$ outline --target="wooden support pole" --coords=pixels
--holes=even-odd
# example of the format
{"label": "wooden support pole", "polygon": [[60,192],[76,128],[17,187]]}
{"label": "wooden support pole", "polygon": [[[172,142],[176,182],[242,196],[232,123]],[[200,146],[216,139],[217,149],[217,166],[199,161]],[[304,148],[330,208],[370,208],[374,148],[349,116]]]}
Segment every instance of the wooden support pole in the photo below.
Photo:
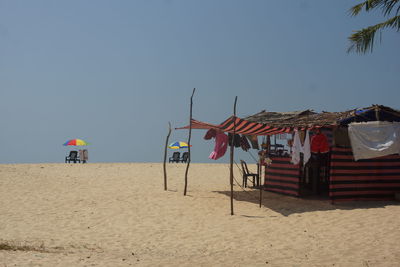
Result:
{"label": "wooden support pole", "polygon": [[190,100],[190,118],[189,127],[188,144],[188,152],[189,156],[188,157],[186,169],[185,174],[185,182],[184,191],[184,195],[185,197],[187,193],[187,189],[188,173],[189,167],[191,159],[191,154],[190,143],[191,139],[192,123],[192,115],[193,97],[195,92],[195,88],[193,88],[193,91]]}
{"label": "wooden support pole", "polygon": [[231,207],[231,215],[234,215],[233,202],[233,168],[234,150],[234,139],[236,128],[236,109],[237,97],[236,95],[234,103],[234,107],[233,116],[234,114],[233,120],[234,118],[233,127],[233,136],[231,139],[230,161],[230,185],[231,193],[230,197]]}
{"label": "wooden support pole", "polygon": [[164,154],[164,161],[163,165],[164,175],[164,189],[166,192],[167,188],[167,176],[166,165],[167,151],[168,143],[171,132],[171,124],[172,123],[168,122],[169,128],[168,134],[166,138]]}
{"label": "wooden support pole", "polygon": [[262,183],[263,185],[262,176],[262,164],[259,159],[259,163],[257,165],[259,172],[259,177],[258,175],[259,183],[260,194],[259,199],[259,206],[261,209],[262,203],[262,194],[263,188]]}

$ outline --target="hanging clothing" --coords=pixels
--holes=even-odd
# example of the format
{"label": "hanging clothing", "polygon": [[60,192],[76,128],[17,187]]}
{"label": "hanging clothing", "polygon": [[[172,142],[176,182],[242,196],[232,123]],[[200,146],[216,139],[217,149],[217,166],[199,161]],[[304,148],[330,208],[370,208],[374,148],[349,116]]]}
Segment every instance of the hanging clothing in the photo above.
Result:
{"label": "hanging clothing", "polygon": [[303,146],[302,148],[304,157],[303,158],[303,164],[306,164],[309,160],[311,156],[311,147],[310,143],[309,130],[307,130]]}
{"label": "hanging clothing", "polygon": [[239,134],[232,135],[234,134],[229,133],[229,146],[233,145],[232,144],[232,140],[233,138],[233,143],[234,147],[240,147],[241,145],[241,138]]}
{"label": "hanging clothing", "polygon": [[258,139],[257,135],[248,135],[246,136],[247,138],[250,142],[253,149],[255,149],[259,150],[259,146]]}
{"label": "hanging clothing", "polygon": [[314,153],[325,153],[329,152],[329,146],[327,137],[322,133],[320,132],[312,136],[311,141],[311,152]]}
{"label": "hanging clothing", "polygon": [[241,138],[240,142],[241,146],[241,147],[244,151],[248,151],[250,149],[250,145],[245,135],[242,135]]}
{"label": "hanging clothing", "polygon": [[400,122],[371,121],[372,122],[353,123],[349,124],[348,131],[352,149],[355,160],[374,158],[392,154],[400,154]]}
{"label": "hanging clothing", "polygon": [[291,162],[294,164],[298,164],[300,161],[300,153],[303,152],[303,151],[298,130],[295,130],[294,138],[293,140],[292,153]]}
{"label": "hanging clothing", "polygon": [[216,160],[222,157],[226,152],[228,144],[228,140],[229,140],[228,136],[222,132],[217,132],[216,134],[215,141],[215,145],[214,149],[209,156],[210,159]]}
{"label": "hanging clothing", "polygon": [[206,140],[209,140],[214,137],[216,136],[216,130],[214,129],[209,129],[206,133],[204,137],[202,137]]}

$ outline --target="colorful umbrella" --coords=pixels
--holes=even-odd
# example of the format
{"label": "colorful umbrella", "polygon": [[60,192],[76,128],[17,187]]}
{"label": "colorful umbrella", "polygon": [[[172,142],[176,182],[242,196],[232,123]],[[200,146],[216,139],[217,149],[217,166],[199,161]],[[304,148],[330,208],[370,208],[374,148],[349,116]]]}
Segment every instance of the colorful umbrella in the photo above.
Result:
{"label": "colorful umbrella", "polygon": [[170,150],[171,149],[177,149],[184,148],[188,148],[188,144],[185,142],[175,142],[169,145]]}
{"label": "colorful umbrella", "polygon": [[62,145],[67,146],[85,146],[89,144],[90,143],[85,142],[84,140],[78,139],[71,139],[73,140],[68,140],[67,142]]}

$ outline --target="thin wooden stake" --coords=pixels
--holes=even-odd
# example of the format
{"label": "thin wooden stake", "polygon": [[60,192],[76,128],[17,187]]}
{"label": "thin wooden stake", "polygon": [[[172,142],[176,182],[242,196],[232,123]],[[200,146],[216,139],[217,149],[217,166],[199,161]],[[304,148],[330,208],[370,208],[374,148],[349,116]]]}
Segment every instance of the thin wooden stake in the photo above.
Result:
{"label": "thin wooden stake", "polygon": [[234,139],[236,128],[236,110],[237,96],[235,97],[234,106],[234,110],[233,114],[234,114],[233,120],[234,118],[233,129],[233,135],[231,139],[230,161],[230,182],[231,194],[230,198],[231,206],[231,215],[234,215],[233,202],[233,168],[234,150]]}
{"label": "thin wooden stake", "polygon": [[167,135],[165,144],[164,159],[163,167],[164,173],[164,189],[166,192],[167,188],[167,176],[166,165],[167,151],[168,143],[171,132],[171,124],[172,123],[168,122],[169,128],[168,135]]}
{"label": "thin wooden stake", "polygon": [[185,181],[184,192],[184,196],[186,196],[187,190],[188,172],[191,159],[190,143],[191,139],[192,123],[192,112],[193,100],[193,96],[195,92],[195,88],[193,88],[193,91],[190,100],[190,117],[189,128],[188,145],[188,151],[189,157],[188,157],[186,169],[185,174]]}

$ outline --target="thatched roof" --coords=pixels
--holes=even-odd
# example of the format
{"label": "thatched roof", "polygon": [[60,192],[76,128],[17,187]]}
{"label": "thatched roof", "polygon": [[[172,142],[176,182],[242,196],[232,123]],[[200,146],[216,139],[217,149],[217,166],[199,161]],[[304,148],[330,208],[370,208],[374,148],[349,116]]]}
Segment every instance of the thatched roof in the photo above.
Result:
{"label": "thatched roof", "polygon": [[266,124],[277,127],[301,127],[322,126],[345,125],[351,122],[357,122],[377,120],[386,121],[400,121],[400,111],[381,105],[374,105],[366,108],[356,109],[340,112],[325,112],[317,113],[311,110],[288,112],[268,112],[264,110],[260,112],[243,119],[253,122]]}

